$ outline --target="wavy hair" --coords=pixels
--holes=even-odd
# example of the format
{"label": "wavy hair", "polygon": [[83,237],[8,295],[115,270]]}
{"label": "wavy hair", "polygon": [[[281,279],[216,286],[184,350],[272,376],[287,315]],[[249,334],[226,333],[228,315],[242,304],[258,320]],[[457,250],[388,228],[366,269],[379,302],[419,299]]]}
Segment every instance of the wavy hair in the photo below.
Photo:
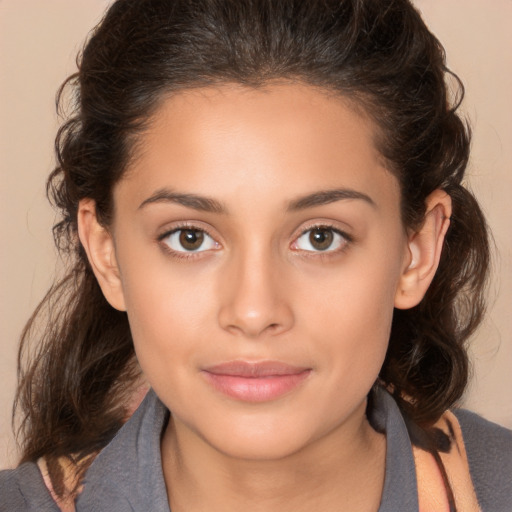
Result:
{"label": "wavy hair", "polygon": [[[453,215],[437,273],[423,301],[412,310],[395,310],[388,352],[379,379],[392,391],[401,407],[416,425],[427,428],[461,397],[468,380],[468,360],[464,344],[481,320],[489,256],[487,226],[478,204],[463,183],[471,134],[456,112],[463,95],[462,85],[446,67],[444,51],[409,0],[116,0],[91,35],[78,61],[79,71],[68,79],[61,91],[71,91],[72,111],[56,138],[57,165],[48,180],[48,194],[62,215],[54,230],[56,244],[68,261],[68,274],[50,290],[25,328],[20,349],[17,406],[20,411],[23,460],[69,456],[79,465],[109,441],[125,419],[124,405],[138,373],[126,314],[113,309],[104,298],[77,237],[77,208],[81,198],[95,199],[99,221],[108,227],[112,217],[112,187],[120,180],[137,147],[137,137],[165,98],[181,90],[230,82],[256,88],[281,79],[317,86],[353,100],[373,119],[379,129],[378,148],[401,184],[403,225],[412,229],[421,225],[425,212],[425,198],[436,189],[444,189],[453,199]],[[28,342],[36,338],[35,348]]]}

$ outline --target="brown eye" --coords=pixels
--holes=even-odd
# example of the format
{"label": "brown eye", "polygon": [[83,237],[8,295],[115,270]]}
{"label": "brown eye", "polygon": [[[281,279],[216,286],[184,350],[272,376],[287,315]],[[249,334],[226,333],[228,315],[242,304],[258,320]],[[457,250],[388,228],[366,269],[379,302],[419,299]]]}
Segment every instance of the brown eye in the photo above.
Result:
{"label": "brown eye", "polygon": [[204,239],[204,232],[198,230],[192,229],[183,229],[179,231],[179,243],[185,250],[190,251],[195,251],[199,249],[203,243]]}
{"label": "brown eye", "polygon": [[169,247],[172,251],[184,253],[187,252],[201,252],[219,248],[219,244],[209,235],[204,230],[193,228],[180,228],[162,236],[160,240]]}
{"label": "brown eye", "polygon": [[335,252],[342,249],[351,241],[351,238],[343,233],[334,228],[327,226],[317,226],[304,231],[295,241],[292,246],[293,249],[309,252]]}
{"label": "brown eye", "polygon": [[332,244],[334,237],[333,233],[331,229],[323,228],[315,228],[310,231],[309,240],[312,247],[320,251],[324,251],[330,248]]}

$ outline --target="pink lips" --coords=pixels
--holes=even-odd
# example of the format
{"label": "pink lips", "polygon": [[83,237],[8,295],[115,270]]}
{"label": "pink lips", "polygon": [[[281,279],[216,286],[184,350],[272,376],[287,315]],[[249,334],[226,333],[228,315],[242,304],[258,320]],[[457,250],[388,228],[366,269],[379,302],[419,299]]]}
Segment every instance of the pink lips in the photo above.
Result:
{"label": "pink lips", "polygon": [[294,389],[310,375],[312,369],[293,366],[281,362],[267,361],[255,363],[243,361],[232,361],[203,369],[203,374],[207,380],[215,389],[228,396],[242,401],[255,402],[263,402],[273,400],[278,398]]}

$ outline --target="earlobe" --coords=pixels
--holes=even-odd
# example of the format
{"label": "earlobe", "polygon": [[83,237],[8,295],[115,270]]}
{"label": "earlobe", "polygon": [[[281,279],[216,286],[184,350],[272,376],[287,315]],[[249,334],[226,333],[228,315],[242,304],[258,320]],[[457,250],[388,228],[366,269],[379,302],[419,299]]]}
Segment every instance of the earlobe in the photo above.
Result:
{"label": "earlobe", "polygon": [[98,222],[96,211],[96,205],[93,199],[84,199],[79,202],[77,224],[78,222],[78,232],[80,240],[86,252],[89,262],[107,301],[116,309],[122,311],[126,311],[121,279],[117,262],[114,243],[112,236],[108,230]]}
{"label": "earlobe", "polygon": [[417,305],[423,298],[434,277],[438,267],[445,236],[449,226],[452,208],[450,196],[442,190],[437,189],[427,197],[426,204],[426,212],[424,222],[420,229],[409,235],[408,244],[409,257],[401,276],[395,296],[395,307],[401,309],[408,309]]}

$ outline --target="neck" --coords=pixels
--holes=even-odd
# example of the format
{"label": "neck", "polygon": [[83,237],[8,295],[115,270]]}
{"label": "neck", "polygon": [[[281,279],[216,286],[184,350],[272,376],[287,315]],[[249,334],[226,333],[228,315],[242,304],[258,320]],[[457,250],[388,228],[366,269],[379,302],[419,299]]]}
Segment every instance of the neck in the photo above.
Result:
{"label": "neck", "polygon": [[316,510],[327,512],[343,509],[355,512],[374,512],[378,510],[384,481],[385,457],[385,437],[372,429],[363,413],[358,425],[349,430],[343,426],[298,451],[283,458],[268,460],[241,460],[220,452],[200,438],[191,433],[175,419],[170,421],[162,441],[162,456],[164,475],[167,487],[172,512],[191,512],[208,510],[212,512],[227,512],[243,510],[247,512],[298,512]]}

